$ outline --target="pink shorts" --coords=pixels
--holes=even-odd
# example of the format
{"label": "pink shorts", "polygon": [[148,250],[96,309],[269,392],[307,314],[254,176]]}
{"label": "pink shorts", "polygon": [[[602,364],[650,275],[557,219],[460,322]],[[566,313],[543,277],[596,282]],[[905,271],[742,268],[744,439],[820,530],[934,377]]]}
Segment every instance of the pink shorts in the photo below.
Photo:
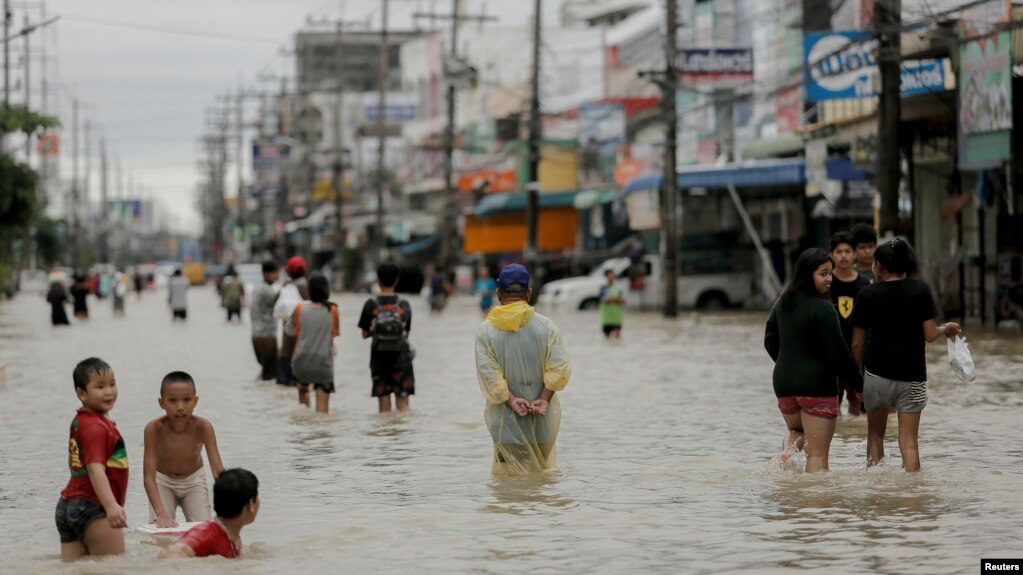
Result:
{"label": "pink shorts", "polygon": [[838,398],[837,396],[816,397],[799,396],[778,397],[777,402],[780,411],[784,414],[794,414],[802,411],[813,416],[825,418],[837,418],[840,413]]}

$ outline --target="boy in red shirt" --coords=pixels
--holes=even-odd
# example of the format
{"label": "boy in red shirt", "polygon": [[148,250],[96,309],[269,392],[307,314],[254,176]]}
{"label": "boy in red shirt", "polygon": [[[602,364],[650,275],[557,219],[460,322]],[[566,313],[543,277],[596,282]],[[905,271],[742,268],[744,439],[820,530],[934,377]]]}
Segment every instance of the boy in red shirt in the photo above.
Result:
{"label": "boy in red shirt", "polygon": [[94,357],[80,361],[73,373],[75,391],[82,405],[70,425],[69,454],[70,481],[62,492],[56,508],[55,519],[61,542],[61,558],[66,561],[77,559],[86,555],[108,555],[124,553],[125,546],[122,528],[127,526],[124,505],[128,480],[128,462],[124,442],[114,423],[108,416],[117,399],[118,391],[112,368],[103,360]]}
{"label": "boy in red shirt", "polygon": [[217,515],[216,519],[204,522],[194,527],[187,532],[176,542],[160,553],[159,558],[200,557],[218,555],[228,558],[237,558],[242,552],[240,533],[241,529],[255,520],[260,506],[258,495],[258,480],[254,474],[244,469],[236,468],[225,470],[219,475],[214,484],[214,509]]}

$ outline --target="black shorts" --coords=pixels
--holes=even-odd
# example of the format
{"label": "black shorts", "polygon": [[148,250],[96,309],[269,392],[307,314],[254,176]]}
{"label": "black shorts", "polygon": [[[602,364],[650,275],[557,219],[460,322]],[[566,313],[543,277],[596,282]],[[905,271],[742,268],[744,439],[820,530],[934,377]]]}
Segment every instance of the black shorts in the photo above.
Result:
{"label": "black shorts", "polygon": [[55,513],[55,520],[61,543],[71,543],[82,541],[89,525],[94,521],[106,517],[105,510],[99,505],[89,500],[77,499],[68,500],[61,498],[58,502]]}
{"label": "black shorts", "polygon": [[608,336],[615,331],[621,331],[622,327],[621,325],[603,325],[603,332],[605,336]]}
{"label": "black shorts", "polygon": [[376,352],[371,360],[372,392],[372,397],[386,397],[393,393],[396,397],[406,397],[415,394],[415,381],[412,363],[403,352],[394,352],[388,353]]}
{"label": "black shorts", "polygon": [[335,386],[333,382],[325,383],[315,383],[311,384],[300,381],[292,376],[292,383],[300,388],[303,392],[308,390],[310,386],[316,390],[329,394],[335,393]]}
{"label": "black shorts", "polygon": [[172,316],[173,319],[180,319],[184,320],[187,319],[187,310],[183,309],[179,310],[175,309]]}

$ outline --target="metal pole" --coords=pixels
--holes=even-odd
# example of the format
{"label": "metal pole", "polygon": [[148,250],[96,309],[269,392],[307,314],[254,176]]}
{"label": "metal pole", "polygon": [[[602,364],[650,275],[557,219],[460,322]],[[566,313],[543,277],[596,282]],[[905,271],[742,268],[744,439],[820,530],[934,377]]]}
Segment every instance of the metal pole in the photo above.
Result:
{"label": "metal pole", "polygon": [[[453,251],[452,238],[453,234],[451,216],[454,200],[453,164],[455,109],[456,104],[454,78],[448,76],[447,99],[447,122],[444,137],[445,160],[444,171],[445,187],[441,203],[441,246],[440,251],[441,267],[445,269],[450,264],[453,257]],[[451,42],[449,49],[450,60],[453,66],[457,53],[458,31],[461,17],[461,0],[453,0],[453,8]]]}
{"label": "metal pole", "polygon": [[[532,46],[532,68],[528,148],[529,158],[529,177],[527,191],[527,209],[526,213],[527,239],[525,258],[528,267],[534,271],[533,275],[539,280],[541,275],[538,265],[538,242],[539,194],[539,168],[541,153],[540,82],[542,27],[542,0],[534,0],[534,20]],[[534,291],[538,296],[539,290],[535,284]]]}
{"label": "metal pole", "polygon": [[108,167],[105,138],[101,137],[99,142],[100,150],[101,189],[99,251],[102,262],[110,262],[108,227],[108,212],[107,208],[108,196]]}
{"label": "metal pole", "polygon": [[77,98],[72,98],[72,168],[70,214],[72,226],[70,237],[71,263],[77,274],[77,269],[80,263],[79,240],[80,225],[79,218],[78,162],[78,126],[79,104]]}
{"label": "metal pole", "polygon": [[662,105],[666,126],[663,196],[662,200],[661,219],[663,246],[662,264],[664,273],[664,317],[677,317],[678,307],[677,293],[678,285],[677,253],[678,245],[676,222],[676,204],[678,197],[676,185],[677,124],[676,97],[677,75],[676,69],[677,35],[677,0],[667,0],[666,14],[665,61],[665,75],[663,87]]}
{"label": "metal pole", "polygon": [[241,262],[247,258],[247,213],[243,177],[243,158],[244,154],[243,137],[244,126],[243,105],[243,87],[239,84],[236,100],[236,167],[237,201],[237,223],[241,231],[241,239],[237,256]]}
{"label": "metal pole", "polygon": [[10,56],[9,49],[10,43],[8,40],[10,37],[11,18],[12,14],[9,0],[4,0],[4,106],[9,106],[10,90]]}
{"label": "metal pole", "polygon": [[343,199],[344,177],[342,121],[342,76],[343,58],[342,37],[343,23],[339,20],[336,25],[335,48],[335,71],[336,75],[334,121],[334,151],[333,184],[336,216],[335,220],[334,287],[336,291],[341,291],[343,287],[343,252],[345,243],[343,229]]}
{"label": "metal pole", "polygon": [[[30,35],[26,33],[24,36],[24,73],[25,93],[24,104],[27,110],[31,110],[30,52]],[[35,236],[36,230],[33,218],[28,227],[24,245],[26,246],[28,267],[31,271],[36,269],[36,255]],[[32,145],[32,132],[26,134],[25,154],[26,160],[26,164],[31,165]],[[28,16],[26,15],[23,21],[25,30],[28,30],[29,26]],[[38,182],[35,191],[38,195]]]}
{"label": "metal pole", "polygon": [[376,252],[375,257],[383,259],[386,248],[388,234],[384,233],[384,188],[386,184],[385,171],[386,135],[386,92],[388,88],[389,64],[388,23],[388,0],[383,0],[382,13],[382,24],[379,67],[380,71],[377,126],[378,134],[377,184],[376,234],[375,241]]}
{"label": "metal pole", "polygon": [[84,122],[84,149],[83,153],[84,165],[80,199],[86,220],[86,225],[90,226],[90,189],[91,165],[91,123],[87,118]]}
{"label": "metal pole", "polygon": [[901,164],[900,157],[900,141],[901,105],[900,91],[901,73],[901,0],[877,0],[875,16],[878,39],[878,62],[881,84],[881,92],[879,96],[879,123],[878,127],[879,145],[877,162],[878,192],[881,196],[879,232],[895,231],[898,221],[898,207]]}

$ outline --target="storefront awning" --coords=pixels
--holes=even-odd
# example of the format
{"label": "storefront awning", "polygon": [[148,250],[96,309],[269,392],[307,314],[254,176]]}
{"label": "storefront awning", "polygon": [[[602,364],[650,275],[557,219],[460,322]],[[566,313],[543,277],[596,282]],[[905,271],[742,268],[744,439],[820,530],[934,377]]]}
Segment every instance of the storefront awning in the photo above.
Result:
{"label": "storefront awning", "polygon": [[401,253],[406,256],[415,254],[431,247],[439,242],[442,237],[438,234],[434,234],[401,246]]}
{"label": "storefront awning", "polygon": [[616,196],[616,190],[608,187],[607,189],[585,190],[578,193],[575,198],[573,205],[578,210],[582,210],[589,209],[595,206],[613,202]]}
{"label": "storefront awning", "polygon": [[[503,213],[523,211],[527,208],[527,194],[523,192],[516,192],[512,193],[489,194],[476,206],[469,212],[476,217],[486,217]],[[565,192],[548,192],[539,194],[539,204],[541,209],[546,208],[573,207],[574,200],[579,191],[573,190]]]}
{"label": "storefront awning", "polygon": [[[701,165],[684,167],[677,171],[677,184],[679,189],[702,188],[723,189],[730,185],[739,188],[746,188],[800,185],[805,184],[805,162],[803,158],[741,162],[722,165]],[[663,182],[663,174],[648,174],[631,180],[623,190],[624,197],[639,190],[660,189]]]}

